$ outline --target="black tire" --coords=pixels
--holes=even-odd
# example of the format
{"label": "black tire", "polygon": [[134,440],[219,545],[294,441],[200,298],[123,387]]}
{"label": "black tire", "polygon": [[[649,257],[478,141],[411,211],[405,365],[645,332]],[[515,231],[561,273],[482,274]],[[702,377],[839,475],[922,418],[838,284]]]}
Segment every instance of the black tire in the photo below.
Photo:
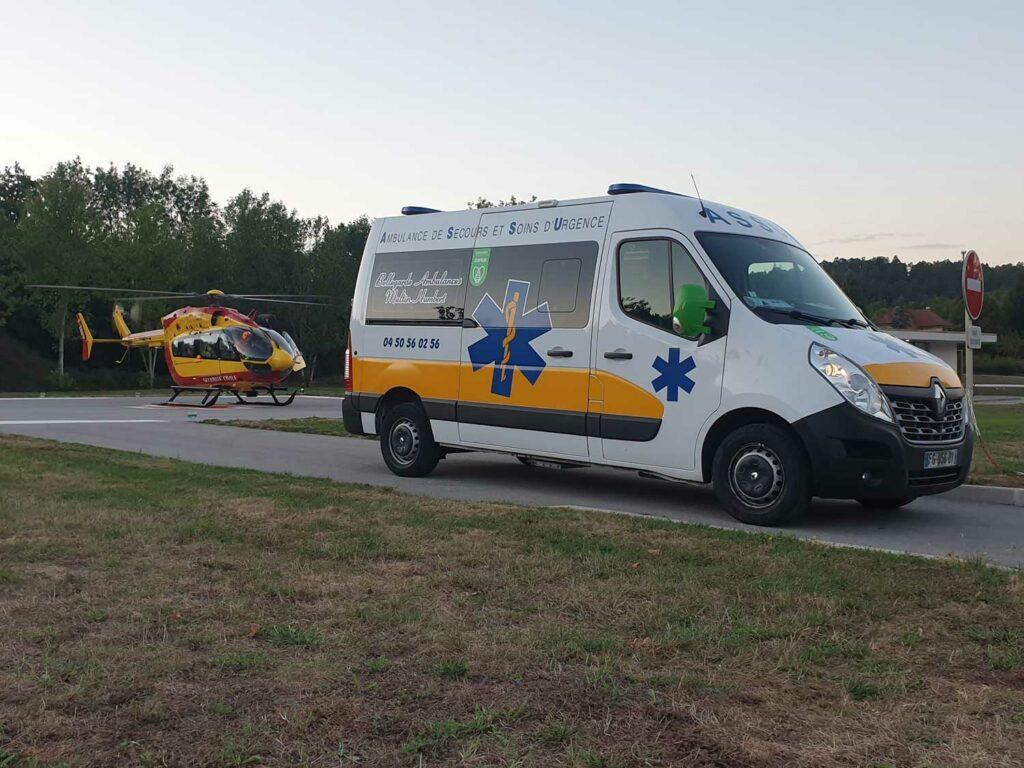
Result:
{"label": "black tire", "polygon": [[912,502],[915,497],[897,497],[895,498],[861,499],[856,500],[863,506],[870,509],[896,509],[904,506]]}
{"label": "black tire", "polygon": [[724,439],[715,453],[712,476],[714,490],[719,503],[735,518],[747,524],[766,526],[776,526],[794,522],[805,513],[811,497],[810,471],[806,457],[797,438],[782,428],[769,424],[752,424],[738,428]]}
{"label": "black tire", "polygon": [[394,474],[404,477],[422,477],[428,475],[435,468],[442,456],[442,450],[434,440],[428,419],[421,406],[415,403],[402,403],[388,410],[383,418],[380,439],[382,455],[387,466]]}

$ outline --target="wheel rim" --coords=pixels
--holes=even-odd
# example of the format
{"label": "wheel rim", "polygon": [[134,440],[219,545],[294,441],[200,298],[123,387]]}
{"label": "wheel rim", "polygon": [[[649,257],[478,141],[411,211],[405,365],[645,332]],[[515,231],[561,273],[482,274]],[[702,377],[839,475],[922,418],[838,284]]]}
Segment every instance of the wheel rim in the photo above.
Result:
{"label": "wheel rim", "polygon": [[774,503],[781,495],[784,487],[785,477],[781,460],[776,453],[762,444],[751,444],[737,451],[730,464],[729,474],[730,484],[735,495],[746,505],[752,508],[763,509]]}
{"label": "wheel rim", "polygon": [[415,460],[418,454],[420,443],[420,438],[418,430],[413,422],[407,419],[401,419],[392,426],[389,438],[389,448],[392,456],[397,463],[404,466],[412,464]]}

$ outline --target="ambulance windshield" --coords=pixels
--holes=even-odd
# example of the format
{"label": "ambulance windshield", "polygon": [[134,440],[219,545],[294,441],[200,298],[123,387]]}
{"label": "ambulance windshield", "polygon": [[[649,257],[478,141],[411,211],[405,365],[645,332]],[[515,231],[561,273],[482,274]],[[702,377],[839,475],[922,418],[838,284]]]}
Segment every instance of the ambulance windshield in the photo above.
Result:
{"label": "ambulance windshield", "polygon": [[782,242],[750,236],[711,232],[697,232],[696,237],[735,293],[754,311],[775,322],[836,323],[866,327],[862,314],[815,260],[804,250]]}

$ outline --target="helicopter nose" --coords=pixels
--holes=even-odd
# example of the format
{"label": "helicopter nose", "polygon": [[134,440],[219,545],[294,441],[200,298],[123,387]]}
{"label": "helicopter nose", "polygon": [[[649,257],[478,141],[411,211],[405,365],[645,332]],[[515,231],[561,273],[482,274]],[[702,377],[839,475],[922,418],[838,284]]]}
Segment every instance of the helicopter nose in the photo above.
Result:
{"label": "helicopter nose", "polygon": [[268,361],[272,371],[277,372],[290,371],[294,365],[294,360],[293,356],[283,349],[276,348]]}

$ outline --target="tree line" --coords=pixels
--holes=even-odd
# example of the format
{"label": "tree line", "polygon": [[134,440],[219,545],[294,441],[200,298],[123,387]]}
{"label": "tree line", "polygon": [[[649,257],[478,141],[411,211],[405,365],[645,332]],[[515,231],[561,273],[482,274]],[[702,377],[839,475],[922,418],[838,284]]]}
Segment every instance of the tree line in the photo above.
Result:
{"label": "tree line", "polygon": [[[366,216],[333,225],[326,217],[305,218],[268,194],[244,189],[220,205],[212,198],[205,179],[178,174],[169,166],[156,174],[134,165],[89,168],[77,159],[60,163],[40,177],[31,177],[17,163],[0,173],[0,341],[15,339],[19,349],[57,360],[76,346],[71,333],[73,312],[83,310],[95,325],[94,333],[106,335],[111,312],[110,295],[30,290],[26,285],[40,283],[110,286],[130,289],[204,292],[214,288],[236,293],[324,294],[333,298],[334,305],[324,308],[272,305],[260,309],[269,324],[291,333],[310,362],[309,375],[339,372],[354,283],[370,224]],[[825,268],[871,318],[887,308],[929,306],[962,329],[959,261],[906,263],[897,257],[824,261]],[[986,304],[980,325],[1001,335],[996,355],[1001,366],[1024,370],[1024,263],[986,267]],[[141,329],[153,328],[174,303],[144,302],[129,308],[131,321]],[[120,351],[119,347],[97,348],[97,360],[86,367],[77,363],[72,375],[85,379],[110,370]],[[130,360],[124,368],[137,377],[140,362]],[[468,207],[485,208],[494,204],[481,197]],[[16,356],[12,346],[0,346],[6,358]],[[0,388],[13,386],[0,371]],[[526,202],[512,197],[509,204]]]}
{"label": "tree line", "polygon": [[[885,310],[897,307],[910,308],[930,307],[962,330],[964,310],[961,289],[961,261],[948,260],[929,262],[906,263],[894,256],[890,258],[840,259],[822,263],[824,267],[849,296],[872,317]],[[984,272],[986,289],[985,305],[980,323],[986,331],[1024,334],[1024,263],[985,266]]]}
{"label": "tree line", "polygon": [[[39,354],[61,358],[69,340],[74,311],[83,310],[94,323],[96,335],[107,335],[111,310],[110,295],[30,289],[26,285],[42,283],[120,287],[131,290],[204,291],[211,289],[254,294],[322,294],[334,299],[332,307],[269,305],[258,308],[272,326],[291,332],[308,359],[310,375],[338,372],[344,343],[351,297],[360,258],[370,225],[366,217],[333,225],[326,217],[304,218],[283,203],[245,188],[222,206],[212,199],[205,179],[175,174],[170,166],[156,174],[132,164],[122,167],[90,168],[77,159],[60,163],[42,177],[32,178],[18,164],[5,168],[0,178],[0,326],[23,345]],[[177,307],[174,302],[145,302],[131,307],[130,319],[140,329],[157,328],[160,316]],[[98,350],[98,361],[88,368],[108,367],[120,349]]]}
{"label": "tree line", "polygon": [[[822,263],[824,267],[849,296],[873,319],[887,309],[901,308],[905,309],[929,307],[959,330],[964,328],[964,307],[961,288],[962,262],[958,260],[908,263],[894,256],[865,259],[839,259]],[[984,267],[985,297],[983,312],[977,324],[985,331],[999,334],[999,343],[984,348],[975,358],[976,368],[983,373],[1024,374],[1024,263],[989,265]]]}

